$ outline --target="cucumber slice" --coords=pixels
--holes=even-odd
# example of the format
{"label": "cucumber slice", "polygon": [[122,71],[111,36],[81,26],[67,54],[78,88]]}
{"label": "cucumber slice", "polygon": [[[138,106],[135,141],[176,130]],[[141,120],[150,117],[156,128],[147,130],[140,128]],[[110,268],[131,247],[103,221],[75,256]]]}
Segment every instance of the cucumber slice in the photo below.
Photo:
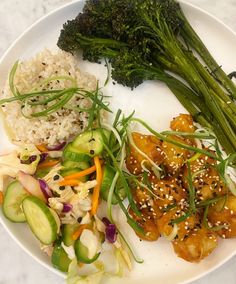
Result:
{"label": "cucumber slice", "polygon": [[25,216],[31,230],[34,234],[40,241],[42,243],[47,245],[51,244],[56,240],[58,227],[56,220],[49,208],[45,203],[38,198],[34,196],[28,196],[23,200],[22,205]]}
{"label": "cucumber slice", "polygon": [[3,212],[6,218],[13,222],[19,223],[21,222],[25,222],[26,220],[25,215],[21,207],[23,201],[29,194],[23,187],[19,181],[14,181],[7,187],[4,198],[3,205]]}
{"label": "cucumber slice", "polygon": [[[111,166],[107,165],[105,165],[104,169],[103,178],[101,186],[101,195],[104,200],[107,201],[109,193],[110,188],[115,175],[115,172]],[[114,194],[113,193],[112,200],[112,204],[117,204],[118,202]]]}
{"label": "cucumber slice", "polygon": [[87,162],[78,162],[67,160],[63,162],[62,165],[66,168],[70,168],[68,169],[75,168],[81,168],[79,169],[84,170],[90,167],[90,164]]}
{"label": "cucumber slice", "polygon": [[66,147],[63,152],[63,160],[68,160],[76,162],[89,162],[91,159],[92,158],[88,155],[84,153],[82,153],[76,148],[71,144],[73,143],[69,143]]}
{"label": "cucumber slice", "polygon": [[79,239],[75,242],[74,249],[75,247],[75,253],[78,260],[78,261],[88,264],[92,263],[97,260],[98,256],[99,258],[100,253],[95,254],[95,255],[92,259],[88,258],[88,250],[82,243]]}
{"label": "cucumber slice", "polygon": [[80,152],[88,155],[92,157],[93,157],[100,154],[103,150],[103,134],[101,129],[97,129],[95,130],[87,131],[77,136],[72,143],[72,146],[75,148]]}
{"label": "cucumber slice", "polygon": [[74,245],[75,241],[76,240],[73,240],[72,236],[78,228],[81,225],[78,223],[74,223],[76,224],[66,224],[62,226],[62,231],[61,229],[62,234],[62,238],[63,242],[66,246],[69,246]]}
{"label": "cucumber slice", "polygon": [[[115,175],[115,170],[109,165],[105,165],[104,169],[103,178],[101,186],[101,195],[104,200],[107,201],[109,193],[110,188]],[[126,193],[123,186],[120,183],[118,178],[118,180],[115,189],[115,193],[119,196],[121,200],[124,200],[126,197]],[[118,201],[115,195],[113,193],[112,200],[112,204],[114,204],[114,205],[118,203]]]}
{"label": "cucumber slice", "polygon": [[64,272],[68,272],[68,269],[71,262],[71,259],[69,258],[67,254],[63,248],[60,243],[56,243],[54,247],[53,252],[51,257],[51,261],[54,267],[59,270]]}

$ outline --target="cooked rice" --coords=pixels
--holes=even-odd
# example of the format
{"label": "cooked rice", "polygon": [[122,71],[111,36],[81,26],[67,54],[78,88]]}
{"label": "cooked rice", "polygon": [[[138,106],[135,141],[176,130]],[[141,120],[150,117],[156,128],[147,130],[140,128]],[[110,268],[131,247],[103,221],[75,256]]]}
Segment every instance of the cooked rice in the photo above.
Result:
{"label": "cooked rice", "polygon": [[[26,143],[54,145],[60,142],[69,140],[84,130],[88,123],[88,114],[84,112],[80,112],[68,109],[61,109],[46,117],[32,118],[28,119],[22,115],[21,106],[20,102],[7,103],[3,109],[7,124],[14,134],[14,141],[21,144]],[[79,70],[77,61],[71,54],[61,51],[51,51],[46,49],[31,59],[20,63],[16,72],[14,82],[20,93],[29,93],[36,87],[40,89],[40,82],[52,76],[66,75],[75,78],[79,87],[91,92],[96,89],[97,82],[95,77],[87,73],[84,73]],[[62,89],[71,87],[72,83],[68,80],[54,80],[45,86],[41,86],[41,89]],[[75,106],[79,106],[83,108],[88,107],[92,103],[87,99],[81,99],[81,96],[75,95],[67,105]],[[4,97],[13,97],[7,82],[4,92]],[[28,105],[23,109],[24,113],[28,115],[32,113],[32,108]],[[35,111],[40,111],[44,110],[43,106],[39,106]]]}

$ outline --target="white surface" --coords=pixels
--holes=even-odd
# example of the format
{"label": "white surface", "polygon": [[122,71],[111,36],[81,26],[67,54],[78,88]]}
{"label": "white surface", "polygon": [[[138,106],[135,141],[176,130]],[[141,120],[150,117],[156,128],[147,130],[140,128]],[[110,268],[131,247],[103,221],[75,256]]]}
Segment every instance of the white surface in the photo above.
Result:
{"label": "white surface", "polygon": [[[0,226],[0,249],[1,253],[0,264],[0,283],[4,284],[19,283],[31,284],[32,283],[53,283],[63,283],[63,280],[54,275],[50,272],[43,268],[23,252],[9,237]],[[23,1],[1,0],[0,5],[0,52],[2,52],[19,33],[40,16],[53,8],[70,1],[31,1],[27,0]],[[189,2],[197,4],[218,16],[236,30],[236,7],[234,1],[217,1],[189,0]],[[224,282],[229,284],[236,283],[236,270],[235,257],[219,269],[201,280],[193,282],[196,284],[203,284],[205,283],[216,284]],[[228,51],[223,50],[221,51],[228,55],[224,62],[226,70],[232,68],[232,64],[231,60],[232,56],[232,51],[229,47]],[[220,44],[218,41],[212,43],[211,49]],[[186,264],[186,273],[189,273],[190,267]],[[205,265],[211,265],[210,260],[205,263]],[[224,246],[223,253],[227,251],[227,247]],[[221,56],[220,51],[216,56]],[[215,257],[218,258],[217,251]],[[164,284],[161,280],[159,283]],[[217,26],[215,31],[217,33]],[[224,43],[224,36],[222,40]]]}

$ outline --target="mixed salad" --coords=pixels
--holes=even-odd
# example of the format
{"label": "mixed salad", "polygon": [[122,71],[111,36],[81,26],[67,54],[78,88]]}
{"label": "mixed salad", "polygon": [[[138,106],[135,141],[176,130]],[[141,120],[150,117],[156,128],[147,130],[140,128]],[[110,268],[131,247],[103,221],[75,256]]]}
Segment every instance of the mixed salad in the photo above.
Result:
{"label": "mixed salad", "polygon": [[[85,132],[79,135],[71,142],[67,144],[63,143],[52,148],[41,145],[26,145],[9,154],[0,157],[1,173],[1,178],[9,177],[6,190],[1,187],[2,209],[4,214],[10,221],[18,223],[27,222],[32,232],[39,241],[42,249],[50,256],[53,266],[64,272],[69,272],[68,279],[70,284],[71,273],[77,268],[77,263],[81,266],[94,263],[97,268],[97,273],[88,276],[99,280],[105,271],[105,264],[99,260],[109,253],[113,256],[116,266],[113,270],[113,275],[121,275],[122,266],[126,266],[131,269],[132,263],[129,251],[124,243],[123,236],[118,235],[118,229],[111,219],[107,217],[106,211],[99,210],[101,199],[107,201],[109,197],[109,190],[115,175],[114,165],[109,162],[104,146],[104,142],[114,138],[107,129],[99,127]],[[115,191],[120,201],[128,195],[120,184]],[[111,204],[117,204],[116,196],[112,197]]]}

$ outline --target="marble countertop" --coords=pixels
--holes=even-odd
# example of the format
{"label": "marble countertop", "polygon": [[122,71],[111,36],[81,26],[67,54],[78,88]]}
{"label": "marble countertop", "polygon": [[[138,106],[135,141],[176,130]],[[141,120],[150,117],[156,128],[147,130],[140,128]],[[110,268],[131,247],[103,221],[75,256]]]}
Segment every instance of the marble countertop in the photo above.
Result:
{"label": "marble countertop", "polygon": [[[0,284],[50,284],[60,284],[64,283],[63,279],[57,276],[43,267],[29,256],[14,242],[0,224],[0,250],[1,254],[0,261]],[[0,57],[9,46],[25,29],[42,16],[62,5],[71,2],[71,0],[0,0]],[[185,0],[200,7],[214,15],[220,19],[236,32],[236,0]],[[221,267],[199,280],[192,284],[219,284],[221,283],[232,284],[236,283],[236,256]]]}

